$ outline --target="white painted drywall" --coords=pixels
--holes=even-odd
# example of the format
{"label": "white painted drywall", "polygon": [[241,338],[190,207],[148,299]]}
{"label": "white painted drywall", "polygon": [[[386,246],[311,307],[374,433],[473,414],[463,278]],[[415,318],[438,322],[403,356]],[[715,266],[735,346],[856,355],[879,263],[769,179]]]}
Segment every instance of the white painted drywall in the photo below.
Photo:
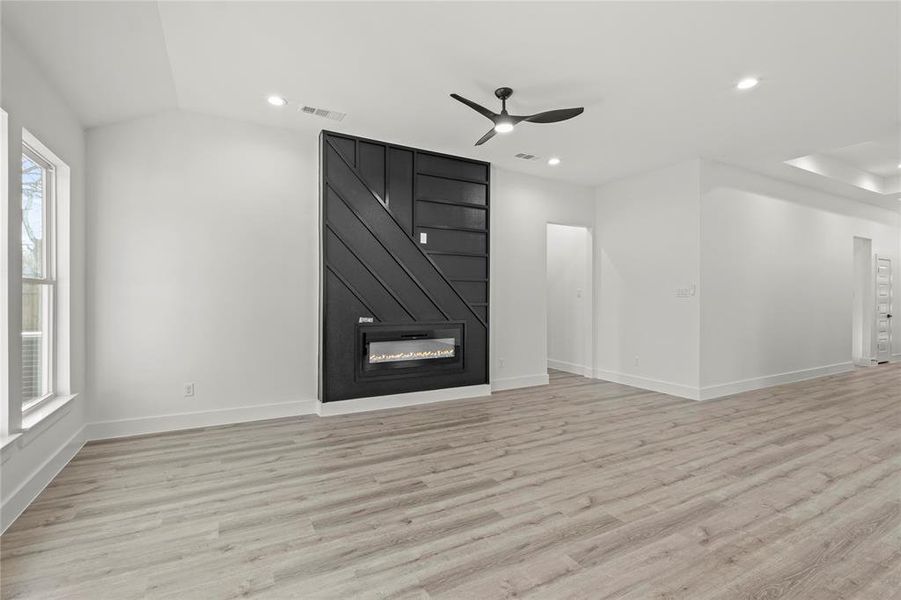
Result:
{"label": "white painted drywall", "polygon": [[[318,212],[315,138],[294,132],[179,111],[93,129],[88,134],[90,211],[88,254],[92,267],[89,277],[89,387],[92,397],[89,419],[97,436],[170,428],[175,423],[197,424],[187,413],[223,413],[222,421],[247,419],[249,415],[275,416],[280,406],[288,413],[302,412],[316,396],[318,297]],[[593,190],[495,169],[492,202],[492,378],[503,388],[546,382],[545,226],[549,222],[592,226]],[[195,397],[183,397],[183,383],[196,383]]]}
{"label": "white painted drywall", "polygon": [[591,188],[563,183],[495,168],[492,172],[491,223],[491,381],[493,390],[547,383],[546,225],[552,223],[591,227],[593,223],[593,192]]}
{"label": "white painted drywall", "polygon": [[[595,278],[598,295],[596,321],[596,377],[689,397],[696,396],[699,373],[699,161],[691,161],[614,182],[596,189]],[[694,290],[694,295],[677,297],[677,290]]]}
{"label": "white painted drywall", "polygon": [[[873,252],[893,257],[895,265],[895,281],[901,281],[898,268],[899,214],[717,163],[705,162],[702,168],[701,223],[701,279],[703,286],[701,321],[701,386],[707,393],[733,389],[745,382],[767,384],[780,374],[817,374],[849,365],[852,359],[852,328],[854,235],[871,239]],[[894,340],[901,339],[900,318],[895,323]]]}
{"label": "white painted drywall", "polygon": [[868,365],[875,356],[873,340],[875,317],[874,254],[872,250],[872,239],[854,236],[853,241],[853,267],[852,314],[852,359],[855,364]]}
{"label": "white painted drywall", "polygon": [[[196,424],[187,413],[219,413],[221,422],[311,412],[317,392],[318,259],[318,212],[315,138],[279,129],[187,112],[170,112],[89,130],[87,140],[89,165],[88,257],[90,262],[88,294],[90,421],[104,435],[172,427],[174,423]],[[195,383],[195,396],[184,397],[183,384]]]}
{"label": "white painted drywall", "polygon": [[591,363],[592,321],[590,255],[592,250],[588,228],[551,223],[547,225],[547,354],[549,367],[583,375],[591,375]]}
{"label": "white painted drywall", "polygon": [[20,193],[22,128],[27,129],[69,166],[71,171],[70,200],[70,271],[68,284],[71,320],[67,348],[70,358],[70,390],[79,394],[77,398],[42,424],[17,436],[15,440],[3,446],[0,473],[0,497],[2,501],[0,530],[6,527],[52,478],[83,441],[84,409],[85,340],[84,309],[85,237],[84,232],[85,204],[84,183],[85,161],[84,132],[69,106],[8,31],[2,30],[2,79],[0,83],[0,105],[8,114],[9,152],[7,156],[9,177],[8,197],[9,201],[7,247],[8,263],[4,268],[8,288],[8,315],[9,357],[7,386],[3,399],[21,394],[20,338],[21,316],[21,254],[19,229],[21,221]]}

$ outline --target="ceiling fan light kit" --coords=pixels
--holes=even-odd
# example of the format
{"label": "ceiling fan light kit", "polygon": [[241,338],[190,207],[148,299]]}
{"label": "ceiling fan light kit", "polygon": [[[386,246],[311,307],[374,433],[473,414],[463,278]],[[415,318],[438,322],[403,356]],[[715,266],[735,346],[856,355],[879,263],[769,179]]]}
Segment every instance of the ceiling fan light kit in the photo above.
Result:
{"label": "ceiling fan light kit", "polygon": [[502,101],[502,109],[500,113],[496,113],[474,102],[454,93],[450,94],[452,98],[468,106],[491,121],[495,126],[479,139],[474,145],[478,146],[484,144],[497,133],[507,133],[512,131],[519,122],[544,123],[554,123],[570,119],[584,112],[584,107],[552,110],[526,116],[510,115],[506,108],[506,101],[513,95],[513,90],[508,87],[501,87],[495,90],[495,96]]}

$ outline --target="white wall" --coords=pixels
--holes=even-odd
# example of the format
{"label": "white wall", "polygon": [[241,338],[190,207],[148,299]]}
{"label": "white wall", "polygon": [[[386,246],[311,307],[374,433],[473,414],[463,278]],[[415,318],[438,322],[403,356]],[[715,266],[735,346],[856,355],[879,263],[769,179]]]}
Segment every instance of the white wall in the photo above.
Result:
{"label": "white wall", "polygon": [[577,186],[495,168],[492,173],[491,220],[491,377],[493,389],[505,389],[547,383],[546,224],[553,223],[591,227],[593,223],[593,192],[591,188]]}
{"label": "white wall", "polygon": [[[101,437],[309,412],[316,395],[318,300],[318,217],[316,140],[296,133],[186,112],[173,112],[88,131],[90,207],[88,257],[92,266],[88,281],[90,436]],[[495,169],[492,190],[492,380],[499,388],[546,383],[546,224],[550,222],[592,226],[593,190]],[[183,383],[196,383],[195,397],[183,397]]]}
{"label": "white wall", "polygon": [[8,435],[2,450],[2,468],[0,472],[0,530],[5,529],[77,450],[83,444],[85,367],[84,288],[85,201],[84,186],[85,159],[84,136],[80,123],[65,101],[7,31],[2,30],[2,82],[0,86],[0,104],[8,113],[9,146],[8,161],[8,189],[9,207],[6,237],[8,262],[4,269],[8,288],[8,331],[2,333],[9,336],[8,377],[4,398],[21,395],[20,337],[21,317],[21,255],[19,226],[21,222],[20,187],[22,129],[26,128],[71,168],[70,204],[70,269],[68,282],[70,309],[70,335],[65,349],[70,357],[70,388],[78,396],[39,425],[11,439]]}
{"label": "white wall", "polygon": [[[872,239],[874,252],[894,258],[896,281],[901,281],[899,262],[899,214],[710,161],[693,161],[615,182],[598,188],[595,235],[597,298],[596,376],[687,397],[704,399],[845,370],[851,368],[854,235]],[[900,352],[901,320],[894,320],[895,354]],[[695,289],[696,294],[683,297],[679,291]]]}
{"label": "white wall", "polygon": [[[187,112],[173,112],[89,130],[87,143],[89,164],[88,260],[91,266],[88,281],[90,436],[107,436],[311,412],[317,393],[318,219],[316,139],[288,131]],[[183,384],[195,382],[195,397],[184,397]]]}
{"label": "white wall", "polygon": [[593,312],[591,284],[592,280],[590,254],[592,250],[588,228],[554,224],[547,224],[547,347],[548,367],[588,376],[592,374],[592,325]]}
{"label": "white wall", "polygon": [[[779,181],[721,164],[705,162],[702,169],[701,223],[701,279],[703,286],[701,321],[701,378],[702,396],[718,395],[848,368],[852,359],[852,328],[854,235],[871,239],[873,252],[892,256],[895,266],[895,281],[901,281],[899,266],[899,214]],[[895,353],[901,352],[901,319],[895,319]]]}
{"label": "white wall", "polygon": [[853,240],[853,287],[852,310],[852,359],[855,364],[869,365],[876,355],[873,340],[875,316],[875,288],[873,284],[874,272],[874,263],[872,247],[872,239],[855,236]]}
{"label": "white wall", "polygon": [[[699,161],[691,161],[613,182],[597,189],[595,224],[595,279],[597,287],[596,344],[596,377],[688,397],[696,397],[699,378]],[[696,294],[677,298],[677,290],[693,290]]]}

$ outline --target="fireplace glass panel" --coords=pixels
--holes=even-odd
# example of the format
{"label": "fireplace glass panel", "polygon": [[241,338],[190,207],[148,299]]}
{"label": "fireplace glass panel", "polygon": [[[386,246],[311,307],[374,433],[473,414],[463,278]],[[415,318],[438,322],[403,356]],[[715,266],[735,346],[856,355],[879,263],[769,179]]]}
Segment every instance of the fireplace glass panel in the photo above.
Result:
{"label": "fireplace glass panel", "polygon": [[464,369],[463,340],[464,336],[463,323],[455,322],[439,322],[441,323],[361,324],[357,325],[358,347],[357,377],[368,377],[387,378],[443,375]]}
{"label": "fireplace glass panel", "polygon": [[367,359],[369,364],[454,358],[456,351],[456,342],[454,338],[431,338],[429,339],[401,340],[370,342],[368,346],[368,355]]}

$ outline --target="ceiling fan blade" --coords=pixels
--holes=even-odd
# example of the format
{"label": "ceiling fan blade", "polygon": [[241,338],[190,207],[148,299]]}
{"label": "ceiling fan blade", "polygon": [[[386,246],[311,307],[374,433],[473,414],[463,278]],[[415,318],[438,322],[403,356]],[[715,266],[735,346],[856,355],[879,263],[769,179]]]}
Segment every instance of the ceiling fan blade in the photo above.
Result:
{"label": "ceiling fan blade", "polygon": [[490,139],[495,136],[496,132],[494,128],[492,128],[473,145],[477,146],[482,145]]}
{"label": "ceiling fan blade", "polygon": [[449,95],[456,100],[466,105],[493,121],[499,115],[474,102],[456,94],[453,93]]}
{"label": "ceiling fan blade", "polygon": [[584,112],[584,107],[577,107],[579,108],[560,109],[548,111],[525,117],[524,120],[528,122],[537,123],[553,123],[567,120],[579,115]]}

